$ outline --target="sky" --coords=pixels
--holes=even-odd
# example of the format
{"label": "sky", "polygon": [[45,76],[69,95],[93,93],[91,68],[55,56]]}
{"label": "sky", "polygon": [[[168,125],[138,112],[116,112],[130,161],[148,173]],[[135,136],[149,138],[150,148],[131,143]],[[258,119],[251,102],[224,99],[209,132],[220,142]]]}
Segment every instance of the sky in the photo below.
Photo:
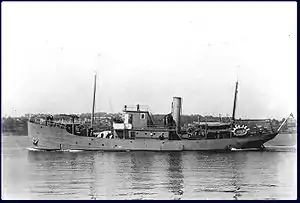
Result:
{"label": "sky", "polygon": [[92,106],[94,74],[97,70],[96,112],[120,112],[124,105],[149,105],[153,113],[161,114],[170,113],[173,96],[183,97],[183,114],[220,115],[232,115],[235,81],[239,82],[236,113],[237,118],[273,118],[280,119],[292,113],[297,116],[297,2],[291,2],[2,2],[1,11],[1,50],[2,116],[19,116],[28,113],[76,113],[91,112]]}

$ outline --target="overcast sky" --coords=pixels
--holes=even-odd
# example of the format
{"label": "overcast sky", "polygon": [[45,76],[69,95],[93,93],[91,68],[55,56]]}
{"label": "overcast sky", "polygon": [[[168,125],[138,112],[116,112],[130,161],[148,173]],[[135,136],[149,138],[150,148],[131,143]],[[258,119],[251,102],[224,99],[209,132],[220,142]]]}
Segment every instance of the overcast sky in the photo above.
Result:
{"label": "overcast sky", "polygon": [[183,97],[183,114],[219,115],[231,115],[232,111],[235,81],[238,77],[239,87],[236,116],[244,118],[285,118],[291,111],[296,116],[297,94],[297,60],[297,6],[296,2],[130,2],[2,2],[1,20],[2,24],[2,115],[18,116],[27,113],[74,113],[91,112],[92,105],[93,79],[94,69],[98,72],[96,103],[96,111],[120,112],[124,104],[148,104],[153,113],[169,113],[173,96]]}

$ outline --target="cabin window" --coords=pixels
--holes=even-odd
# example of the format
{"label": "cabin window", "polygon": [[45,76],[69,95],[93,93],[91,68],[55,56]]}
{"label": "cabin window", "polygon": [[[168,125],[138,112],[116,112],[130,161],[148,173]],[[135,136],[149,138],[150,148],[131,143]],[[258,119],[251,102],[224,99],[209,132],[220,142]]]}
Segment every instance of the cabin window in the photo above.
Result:
{"label": "cabin window", "polygon": [[145,114],[143,113],[141,113],[140,116],[141,119],[145,119]]}

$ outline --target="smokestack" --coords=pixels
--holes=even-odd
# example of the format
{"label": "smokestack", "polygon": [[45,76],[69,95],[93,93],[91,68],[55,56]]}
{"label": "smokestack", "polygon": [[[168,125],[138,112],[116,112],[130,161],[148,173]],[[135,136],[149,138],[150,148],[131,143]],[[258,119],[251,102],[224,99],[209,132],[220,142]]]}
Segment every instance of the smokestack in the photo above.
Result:
{"label": "smokestack", "polygon": [[179,133],[180,129],[180,125],[181,109],[181,104],[182,106],[181,98],[179,97],[173,97],[172,108],[172,116],[176,124],[176,132]]}

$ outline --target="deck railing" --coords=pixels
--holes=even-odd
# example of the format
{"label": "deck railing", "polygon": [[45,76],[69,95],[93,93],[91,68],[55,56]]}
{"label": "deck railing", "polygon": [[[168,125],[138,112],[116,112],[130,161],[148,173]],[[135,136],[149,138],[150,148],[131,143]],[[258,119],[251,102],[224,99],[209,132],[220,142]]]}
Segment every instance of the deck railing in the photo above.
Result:
{"label": "deck railing", "polygon": [[[30,118],[29,121],[30,122],[46,126],[56,127],[55,126],[65,129],[67,124],[72,124],[74,124],[73,123],[69,121],[62,120],[56,121],[48,120],[40,118]],[[81,122],[76,122],[75,124],[79,124],[83,125],[83,123]]]}
{"label": "deck railing", "polygon": [[148,105],[125,105],[123,110],[128,111],[139,111],[137,110],[142,111],[149,111],[150,109]]}

